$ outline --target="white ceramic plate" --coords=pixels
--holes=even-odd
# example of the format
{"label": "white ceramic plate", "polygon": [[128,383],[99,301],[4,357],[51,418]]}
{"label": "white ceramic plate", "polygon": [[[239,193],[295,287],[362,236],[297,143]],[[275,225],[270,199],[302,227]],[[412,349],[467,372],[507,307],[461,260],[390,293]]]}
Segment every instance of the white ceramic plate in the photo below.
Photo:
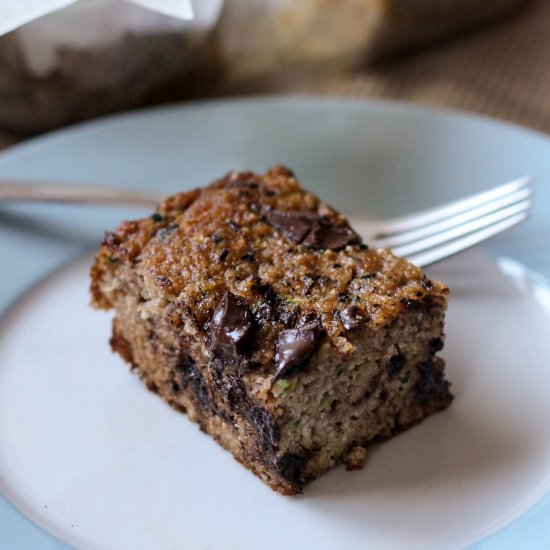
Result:
{"label": "white ceramic plate", "polygon": [[[35,287],[6,312],[0,324],[0,492],[31,521],[70,545],[86,548],[276,548],[459,548],[481,540],[519,517],[549,492],[550,476],[550,439],[543,435],[549,422],[550,293],[543,277],[532,276],[531,267],[550,273],[549,251],[540,244],[547,235],[546,218],[537,211],[530,227],[518,229],[481,251],[471,251],[430,269],[430,275],[443,279],[453,290],[444,355],[456,398],[451,408],[371,451],[367,467],[359,472],[333,471],[307,488],[303,497],[289,498],[274,494],[185,418],[147,391],[108,348],[109,315],[88,309],[88,257],[59,271]],[[295,167],[305,184],[352,215],[392,214],[453,197],[529,172],[541,180],[550,175],[548,142],[542,137],[486,121],[383,104],[268,100],[174,108],[132,115],[54,135],[3,155],[0,174],[103,182],[163,180],[168,190],[205,182],[230,168],[265,168],[269,163],[284,161]],[[0,212],[2,267],[9,290],[5,303],[46,269],[89,247],[91,239],[122,215],[95,211],[93,216],[57,207],[19,207]],[[43,535],[5,504],[0,508],[0,530],[20,547],[61,547],[62,543]],[[501,548],[518,540],[541,541],[549,534],[537,522],[548,515],[548,505],[540,505],[536,513],[477,545],[481,548]],[[538,197],[549,197],[543,180]],[[491,150],[498,141],[503,155]],[[475,155],[481,146],[484,159]]]}

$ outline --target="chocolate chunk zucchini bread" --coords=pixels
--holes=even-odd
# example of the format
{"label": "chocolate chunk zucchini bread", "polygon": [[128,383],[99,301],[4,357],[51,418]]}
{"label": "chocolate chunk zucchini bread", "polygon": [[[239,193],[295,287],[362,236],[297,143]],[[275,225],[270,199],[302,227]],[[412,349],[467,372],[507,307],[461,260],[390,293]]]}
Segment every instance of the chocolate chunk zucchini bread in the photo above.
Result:
{"label": "chocolate chunk zucchini bread", "polygon": [[91,270],[94,307],[115,310],[111,347],[130,364],[152,391],[186,414],[269,486],[285,495],[300,493],[304,485],[340,463],[360,468],[368,443],[385,440],[449,405],[452,398],[437,352],[443,347],[443,328],[448,288],[427,278],[421,270],[385,250],[375,250],[362,243],[345,218],[302,188],[290,170],[277,166],[264,175],[234,172],[205,188],[168,197],[151,217],[124,223],[115,231],[107,233]]}

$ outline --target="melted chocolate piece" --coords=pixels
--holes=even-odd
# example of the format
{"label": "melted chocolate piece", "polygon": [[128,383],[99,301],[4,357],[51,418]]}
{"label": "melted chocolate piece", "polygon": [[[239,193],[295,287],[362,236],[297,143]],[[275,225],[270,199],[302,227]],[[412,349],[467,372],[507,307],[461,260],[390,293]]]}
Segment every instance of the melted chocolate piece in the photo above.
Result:
{"label": "melted chocolate piece", "polygon": [[350,244],[361,244],[361,239],[348,224],[335,225],[319,215],[312,212],[299,210],[295,211],[284,211],[272,210],[266,213],[266,221],[271,225],[296,242],[301,243],[313,249],[325,249],[338,250]]}
{"label": "melted chocolate piece", "polygon": [[277,305],[279,298],[277,294],[271,285],[264,283],[259,283],[258,290],[265,299],[268,304],[273,305]]}
{"label": "melted chocolate piece", "polygon": [[204,411],[210,411],[214,408],[208,387],[200,369],[197,364],[190,355],[183,353],[175,367],[175,372],[178,379],[174,381],[173,390],[179,387],[181,392],[181,388],[187,388],[191,390],[200,408]]}
{"label": "melted chocolate piece", "polygon": [[429,360],[417,366],[418,373],[418,377],[415,384],[416,396],[421,405],[426,406],[434,403],[449,402],[453,397],[449,389],[449,382],[444,379],[442,368],[431,360]]}
{"label": "melted chocolate piece", "polygon": [[294,306],[296,307],[280,309],[278,313],[278,321],[282,323],[286,328],[292,328],[296,323],[300,314],[300,310],[299,306]]}
{"label": "melted chocolate piece", "polygon": [[316,348],[321,336],[321,326],[318,320],[311,320],[297,328],[284,330],[279,334],[275,358],[277,369],[274,380],[289,378],[307,365],[305,361],[309,358]]}
{"label": "melted chocolate piece", "polygon": [[425,303],[421,301],[408,298],[403,298],[399,301],[409,310],[419,310],[425,307]]}
{"label": "melted chocolate piece", "polygon": [[271,210],[266,215],[267,222],[291,239],[297,242],[302,242],[306,237],[318,219],[313,213],[305,211],[283,211]]}
{"label": "melted chocolate piece", "polygon": [[277,464],[277,468],[280,474],[283,478],[293,482],[299,481],[302,475],[302,471],[306,461],[306,457],[300,454],[286,452],[279,460]]}
{"label": "melted chocolate piece", "polygon": [[260,435],[262,447],[264,451],[273,451],[278,445],[280,437],[280,431],[269,413],[264,408],[257,406],[253,406],[248,414],[254,427],[259,435]]}
{"label": "melted chocolate piece", "polygon": [[439,351],[443,349],[444,345],[444,341],[440,338],[432,338],[428,343],[428,347],[430,355],[434,355]]}
{"label": "melted chocolate piece", "polygon": [[[321,327],[318,321],[317,317],[318,316],[314,313],[311,312],[307,314],[298,319],[294,328],[301,328],[313,322],[319,324],[319,329],[320,331]],[[299,313],[299,309],[298,307],[298,311]]]}
{"label": "melted chocolate piece", "polygon": [[278,318],[278,313],[275,307],[268,304],[263,304],[254,312],[254,317],[258,325],[262,326],[268,323],[276,322]]}
{"label": "melted chocolate piece", "polygon": [[343,248],[349,244],[356,244],[360,243],[360,237],[348,226],[337,226],[321,221],[314,225],[303,242],[306,246],[317,249],[326,249],[337,250]]}
{"label": "melted chocolate piece", "polygon": [[422,287],[428,291],[432,290],[433,286],[433,282],[428,278],[424,274],[421,283]]}
{"label": "melted chocolate piece", "polygon": [[346,330],[351,331],[357,329],[361,324],[364,320],[363,316],[362,316],[358,307],[354,305],[350,305],[339,312],[339,315],[343,325]]}
{"label": "melted chocolate piece", "polygon": [[401,370],[405,364],[406,360],[405,356],[400,353],[392,356],[389,360],[386,366],[386,369],[389,377],[392,378],[396,376]]}
{"label": "melted chocolate piece", "polygon": [[235,295],[230,292],[226,292],[220,301],[214,312],[210,329],[210,346],[213,351],[224,359],[231,361],[238,361],[242,359],[246,351],[246,346],[252,331],[252,316],[247,304],[244,299]]}

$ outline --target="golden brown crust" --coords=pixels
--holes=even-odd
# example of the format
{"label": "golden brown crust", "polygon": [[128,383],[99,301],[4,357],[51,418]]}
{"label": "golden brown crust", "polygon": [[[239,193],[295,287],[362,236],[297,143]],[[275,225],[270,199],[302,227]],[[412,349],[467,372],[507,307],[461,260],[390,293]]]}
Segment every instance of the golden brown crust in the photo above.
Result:
{"label": "golden brown crust", "polygon": [[[93,279],[97,279],[114,261],[134,265],[143,278],[149,293],[186,304],[201,328],[209,319],[226,290],[244,298],[253,310],[264,304],[266,288],[280,302],[304,315],[313,314],[319,318],[329,338],[337,345],[342,345],[338,338],[348,332],[342,318],[352,306],[356,318],[374,327],[385,325],[412,304],[445,298],[449,290],[441,283],[427,280],[421,270],[386,250],[368,249],[360,244],[351,244],[339,250],[315,249],[294,240],[268,222],[266,212],[310,212],[336,224],[347,224],[345,217],[300,188],[299,183],[288,169],[276,166],[263,177],[250,172],[232,173],[205,189],[176,195],[164,200],[153,217],[124,223],[115,231],[107,234],[94,266]],[[268,344],[283,327],[272,327],[263,335],[266,340],[258,345],[261,350],[273,348]],[[93,296],[97,305],[104,307],[107,302],[94,284]],[[255,359],[261,363],[269,363],[273,357],[259,355]]]}

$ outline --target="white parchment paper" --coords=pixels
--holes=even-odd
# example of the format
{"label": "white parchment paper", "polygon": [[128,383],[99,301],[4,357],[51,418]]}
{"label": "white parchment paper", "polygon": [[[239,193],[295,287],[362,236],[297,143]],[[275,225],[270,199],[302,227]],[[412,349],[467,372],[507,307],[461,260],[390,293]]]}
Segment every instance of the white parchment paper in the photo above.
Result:
{"label": "white parchment paper", "polygon": [[[47,14],[57,11],[73,4],[80,3],[76,0],[1,0],[0,5],[0,35],[7,33],[29,22],[39,18]],[[138,4],[149,9],[169,16],[186,20],[193,19],[193,8],[191,0],[131,0],[133,3]],[[99,4],[102,2],[95,2]]]}

